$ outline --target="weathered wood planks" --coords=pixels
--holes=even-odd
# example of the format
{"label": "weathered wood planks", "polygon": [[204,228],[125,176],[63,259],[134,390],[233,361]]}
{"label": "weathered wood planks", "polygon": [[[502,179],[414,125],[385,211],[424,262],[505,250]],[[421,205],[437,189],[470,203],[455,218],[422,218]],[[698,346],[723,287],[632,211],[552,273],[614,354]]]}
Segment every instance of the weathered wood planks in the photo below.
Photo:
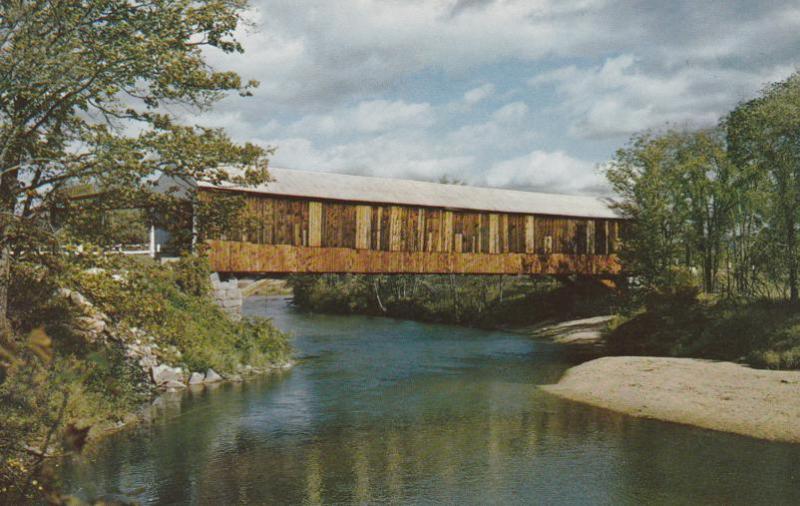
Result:
{"label": "weathered wood planks", "polygon": [[365,273],[380,274],[403,273],[434,274],[454,273],[463,274],[561,274],[614,275],[620,273],[620,265],[616,255],[580,255],[560,254],[544,255],[519,253],[497,254],[477,253],[378,251],[336,247],[332,248],[283,245],[266,245],[233,241],[209,240],[209,259],[213,270],[219,272],[254,273]]}
{"label": "weathered wood planks", "polygon": [[[619,267],[613,255],[618,252],[621,231],[620,220],[571,218],[555,216],[515,214],[307,199],[248,194],[244,196],[246,217],[242,225],[223,230],[201,231],[203,238],[210,241],[215,266],[226,272],[362,272],[385,273],[402,272],[437,273],[452,272],[475,273],[591,273],[613,271]],[[214,198],[215,191],[204,189],[199,197],[204,200]]]}

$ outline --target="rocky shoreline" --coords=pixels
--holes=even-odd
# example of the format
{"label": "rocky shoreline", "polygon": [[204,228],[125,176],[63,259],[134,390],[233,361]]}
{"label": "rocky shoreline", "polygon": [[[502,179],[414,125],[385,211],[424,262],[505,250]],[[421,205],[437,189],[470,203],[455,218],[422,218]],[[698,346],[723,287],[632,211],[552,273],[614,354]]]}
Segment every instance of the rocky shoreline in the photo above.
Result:
{"label": "rocky shoreline", "polygon": [[72,331],[86,341],[92,343],[99,343],[111,347],[120,347],[128,363],[139,370],[139,387],[142,392],[146,392],[149,398],[136,413],[128,413],[118,422],[92,426],[87,440],[92,443],[104,436],[148,419],[146,412],[150,406],[156,403],[162,394],[214,386],[221,383],[239,383],[253,377],[290,368],[295,364],[291,360],[262,367],[243,364],[239,364],[233,373],[218,373],[210,368],[205,371],[189,371],[170,362],[169,358],[180,361],[181,351],[171,346],[164,349],[157,344],[154,337],[141,329],[114,324],[108,316],[99,310],[85,297],[77,291],[62,288],[56,295],[68,303],[78,315],[74,319],[75,324]]}
{"label": "rocky shoreline", "polygon": [[[109,435],[153,420],[153,409],[161,406],[166,399],[176,395],[181,396],[185,392],[195,393],[204,389],[213,389],[225,384],[233,384],[242,383],[265,375],[288,370],[294,366],[295,362],[290,360],[284,363],[266,367],[260,367],[244,366],[239,373],[231,375],[218,375],[210,368],[205,374],[193,373],[187,381],[169,380],[151,388],[152,396],[142,404],[137,411],[124,416],[123,420],[112,424],[94,426],[87,441],[90,445],[99,441]],[[178,370],[185,377],[182,368],[171,368],[170,374],[178,374]],[[203,376],[203,381],[197,382],[197,375]],[[191,382],[191,377],[195,375],[195,383]],[[160,370],[165,371],[170,366],[166,366]]]}

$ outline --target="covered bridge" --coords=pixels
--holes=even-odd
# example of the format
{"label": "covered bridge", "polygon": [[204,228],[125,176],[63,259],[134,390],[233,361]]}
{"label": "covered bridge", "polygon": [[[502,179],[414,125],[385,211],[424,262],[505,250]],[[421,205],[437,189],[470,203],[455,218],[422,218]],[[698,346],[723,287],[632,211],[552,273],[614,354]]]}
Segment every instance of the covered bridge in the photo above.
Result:
{"label": "covered bridge", "polygon": [[375,273],[552,274],[615,275],[621,270],[616,255],[623,221],[605,200],[596,197],[572,196],[435,183],[271,168],[272,181],[254,188],[228,184],[192,183],[189,189],[197,192],[200,200],[235,194],[244,196],[246,219],[239,228],[213,232],[199,230],[201,238],[210,246],[209,256],[212,267],[216,272],[250,274],[319,273]]}

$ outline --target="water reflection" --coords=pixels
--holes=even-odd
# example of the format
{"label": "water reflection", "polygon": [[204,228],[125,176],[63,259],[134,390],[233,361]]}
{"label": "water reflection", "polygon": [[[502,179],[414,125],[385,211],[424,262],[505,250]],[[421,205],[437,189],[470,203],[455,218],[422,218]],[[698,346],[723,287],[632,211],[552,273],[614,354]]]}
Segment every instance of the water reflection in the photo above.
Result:
{"label": "water reflection", "polygon": [[246,383],[190,392],[158,400],[152,425],[111,438],[89,455],[67,467],[64,474],[73,490],[85,497],[117,495],[155,504],[218,504],[453,503],[462,504],[559,503],[563,504],[676,503],[800,503],[800,448],[627,417],[559,400],[539,391],[535,384],[555,381],[568,364],[577,360],[555,346],[532,342],[512,335],[379,319],[296,314],[277,301],[251,300],[249,310],[272,316],[281,327],[294,330],[299,353],[307,357],[295,369]]}

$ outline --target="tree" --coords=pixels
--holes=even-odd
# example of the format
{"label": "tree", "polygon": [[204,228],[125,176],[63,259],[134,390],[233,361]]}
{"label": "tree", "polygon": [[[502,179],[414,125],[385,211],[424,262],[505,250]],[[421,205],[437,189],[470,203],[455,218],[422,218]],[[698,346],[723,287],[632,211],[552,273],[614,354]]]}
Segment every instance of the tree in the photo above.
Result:
{"label": "tree", "polygon": [[679,213],[683,211],[683,205],[676,206],[675,199],[668,198],[673,190],[671,169],[674,163],[674,155],[669,139],[649,133],[634,136],[627,148],[620,149],[606,171],[606,177],[620,199],[616,207],[631,221],[621,256],[629,271],[638,275],[649,285],[656,285],[668,281],[670,274],[670,266],[678,262],[685,252],[684,245],[680,239],[684,228],[684,218]]}
{"label": "tree", "polygon": [[[685,212],[679,213],[685,218],[687,227],[685,234],[687,256],[686,261],[687,266],[693,266],[698,263],[703,275],[702,282],[705,291],[713,292],[717,289],[716,282],[723,253],[723,240],[728,230],[732,199],[730,193],[733,169],[728,159],[724,138],[718,130],[703,130],[689,133],[673,133],[669,136],[676,146],[675,153],[676,157],[673,178],[675,184],[673,191],[677,207],[683,207]],[[699,263],[690,257],[694,254],[699,255]]]}
{"label": "tree", "polygon": [[770,85],[762,93],[760,97],[740,105],[730,114],[726,121],[728,141],[732,158],[745,174],[749,175],[750,183],[757,182],[765,188],[765,194],[759,203],[763,208],[766,234],[770,248],[769,262],[775,262],[784,270],[789,288],[789,297],[792,302],[798,302],[798,270],[800,266],[798,238],[798,227],[800,223],[800,72],[784,81]]}
{"label": "tree", "polygon": [[624,215],[632,219],[622,255],[629,268],[651,286],[673,282],[674,266],[701,270],[703,287],[707,291],[714,291],[723,251],[723,240],[727,231],[731,206],[729,187],[731,179],[731,166],[727,158],[724,139],[716,129],[693,132],[668,131],[661,134],[648,133],[635,136],[628,147],[619,151],[607,170],[606,175],[613,188],[621,198],[617,205]]}
{"label": "tree", "polygon": [[205,51],[242,52],[242,48],[232,35],[242,22],[247,0],[10,0],[0,3],[0,218],[0,320],[5,332],[10,262],[33,250],[14,243],[15,230],[40,226],[71,185],[89,183],[100,195],[120,202],[138,198],[154,176],[161,174],[218,181],[230,178],[227,167],[243,168],[242,182],[257,183],[267,179],[265,150],[252,144],[236,145],[221,130],[183,124],[165,109],[173,103],[198,110],[207,109],[229,90],[248,95],[256,82],[244,82],[236,73],[216,71],[205,62]]}

